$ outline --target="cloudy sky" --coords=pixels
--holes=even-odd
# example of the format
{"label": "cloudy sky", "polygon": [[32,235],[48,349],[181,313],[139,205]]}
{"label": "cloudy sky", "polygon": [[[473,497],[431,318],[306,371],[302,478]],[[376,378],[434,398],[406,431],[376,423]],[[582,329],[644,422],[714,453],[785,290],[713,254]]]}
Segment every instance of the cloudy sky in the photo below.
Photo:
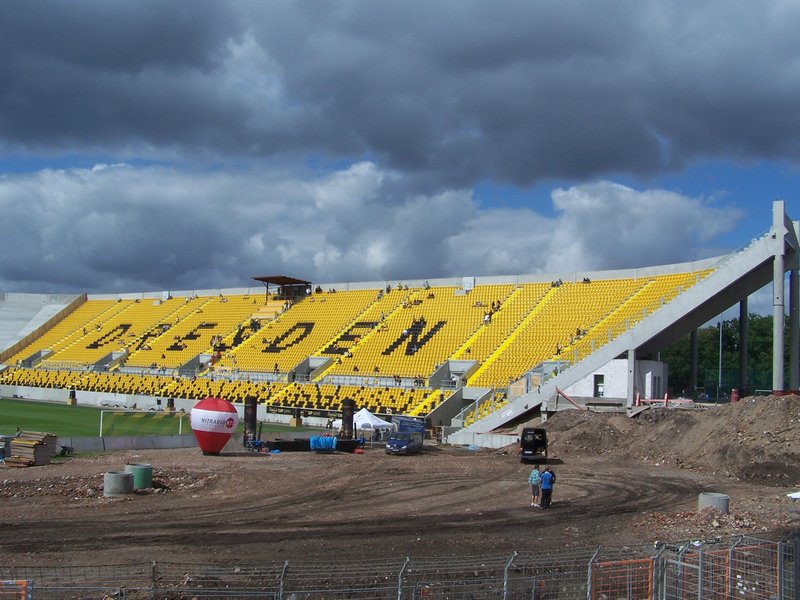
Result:
{"label": "cloudy sky", "polygon": [[349,0],[320,2],[192,0],[32,2],[9,0],[0,5],[0,223],[5,252],[0,255],[0,292],[108,292],[247,287],[251,275],[282,274],[323,282],[381,280],[622,268],[691,260],[732,251],[768,229],[772,199],[785,199],[789,214],[800,219],[800,3],[782,0],[753,3],[627,0],[610,2]]}

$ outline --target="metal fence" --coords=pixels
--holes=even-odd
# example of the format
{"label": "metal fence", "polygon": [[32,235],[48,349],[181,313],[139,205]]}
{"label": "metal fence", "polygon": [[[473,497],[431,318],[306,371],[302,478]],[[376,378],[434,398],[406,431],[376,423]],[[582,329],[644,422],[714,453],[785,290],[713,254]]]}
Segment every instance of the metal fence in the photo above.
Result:
{"label": "metal fence", "polygon": [[575,599],[598,600],[798,600],[800,537],[778,542],[740,536],[734,539],[616,548],[560,549],[502,555],[330,562],[308,561],[225,566],[164,562],[128,565],[57,567],[0,567],[0,599],[137,599],[166,600],[190,598],[203,599],[343,600],[416,599],[445,600],[518,599],[537,600]]}

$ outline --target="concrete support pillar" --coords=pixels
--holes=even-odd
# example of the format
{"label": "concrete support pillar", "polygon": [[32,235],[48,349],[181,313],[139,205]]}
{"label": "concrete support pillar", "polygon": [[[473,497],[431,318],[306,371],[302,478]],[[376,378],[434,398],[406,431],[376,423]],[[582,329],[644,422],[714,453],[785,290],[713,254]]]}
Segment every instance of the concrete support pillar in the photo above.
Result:
{"label": "concrete support pillar", "polygon": [[696,399],[696,395],[698,387],[698,362],[699,358],[698,343],[698,333],[697,329],[693,329],[690,335],[690,348],[691,388],[692,397]]}
{"label": "concrete support pillar", "polygon": [[790,308],[789,312],[790,320],[789,385],[790,390],[797,391],[800,387],[800,284],[797,268],[792,268],[790,272]]}
{"label": "concrete support pillar", "polygon": [[743,397],[749,393],[748,362],[748,350],[749,346],[748,333],[748,300],[746,296],[740,301],[739,310],[739,360],[740,374],[738,387],[740,397]]}
{"label": "concrete support pillar", "polygon": [[784,314],[785,310],[784,295],[785,262],[784,257],[784,238],[785,234],[783,202],[776,201],[773,205],[773,226],[772,231],[774,247],[773,278],[773,379],[772,386],[773,392],[784,392]]}
{"label": "concrete support pillar", "polygon": [[627,353],[628,359],[627,396],[627,409],[630,410],[634,405],[636,393],[635,384],[635,376],[636,354],[635,349],[629,349]]}

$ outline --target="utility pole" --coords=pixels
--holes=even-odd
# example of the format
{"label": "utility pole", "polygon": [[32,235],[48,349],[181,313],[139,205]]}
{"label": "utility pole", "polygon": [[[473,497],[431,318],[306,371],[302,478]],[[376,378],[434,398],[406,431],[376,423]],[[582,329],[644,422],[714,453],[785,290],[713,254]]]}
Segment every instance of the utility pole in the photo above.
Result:
{"label": "utility pole", "polygon": [[723,344],[722,346],[723,338],[723,322],[721,319],[718,323],[719,333],[719,354],[718,377],[718,384],[716,398],[718,403],[720,399],[720,393],[722,382],[722,364]]}

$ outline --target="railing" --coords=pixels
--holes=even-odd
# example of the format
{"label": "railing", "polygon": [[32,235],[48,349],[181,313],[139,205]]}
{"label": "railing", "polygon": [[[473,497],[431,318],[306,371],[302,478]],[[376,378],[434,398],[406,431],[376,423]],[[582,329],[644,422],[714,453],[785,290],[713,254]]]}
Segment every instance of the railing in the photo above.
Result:
{"label": "railing", "polygon": [[119,599],[193,598],[259,598],[277,600],[345,599],[358,600],[392,599],[398,600],[422,598],[460,600],[535,598],[656,600],[745,598],[751,600],[798,600],[798,560],[800,556],[800,537],[779,541],[740,537],[723,541],[714,540],[642,546],[559,549],[549,548],[541,552],[512,552],[502,555],[460,556],[412,559],[407,557],[331,562],[267,562],[255,564],[217,565],[156,562],[133,565],[36,567],[0,567],[0,598],[5,584],[32,586],[33,597],[44,599],[113,597]]}
{"label": "railing", "polygon": [[760,242],[768,240],[772,235],[772,231],[770,230],[758,237],[751,239],[749,243],[738,248],[733,252],[722,256],[713,266],[714,270],[719,270],[720,268],[736,259],[739,254],[751,248]]}
{"label": "railing", "polygon": [[574,365],[612,341],[635,327],[656,313],[665,306],[673,302],[687,290],[681,288],[676,295],[671,300],[666,300],[662,297],[642,307],[641,312],[635,315],[632,315],[624,321],[613,325],[605,329],[605,339],[601,338],[592,339],[589,348],[579,350],[577,347],[571,357],[567,352],[566,357],[570,363]]}
{"label": "railing", "polygon": [[421,386],[415,382],[414,378],[406,377],[400,377],[400,383],[391,375],[372,374],[362,376],[350,375],[334,375],[326,376],[317,383],[324,384],[343,385],[347,386],[377,388],[422,389],[428,388],[426,379]]}
{"label": "railing", "polygon": [[[493,390],[490,395],[482,397],[482,399],[474,402],[461,411],[453,420],[460,419],[463,427],[467,427],[489,415],[496,412],[508,405],[510,400],[506,391],[497,388]],[[488,409],[484,410],[488,405]]]}
{"label": "railing", "polygon": [[90,366],[84,363],[73,361],[48,361],[37,366],[34,370],[49,371],[87,372],[91,370]]}
{"label": "railing", "polygon": [[[580,352],[576,347],[571,354],[569,351],[562,355],[566,362],[565,367],[559,370],[559,373],[564,373],[590,355],[617,338],[651,318],[660,310],[667,305],[675,302],[681,295],[694,288],[694,285],[687,289],[680,288],[676,296],[665,302],[663,297],[643,307],[641,315],[634,318],[629,318],[624,321],[606,329],[606,339],[598,338],[593,339],[589,348]],[[748,248],[756,243],[759,240],[753,240]]]}
{"label": "railing", "polygon": [[[178,369],[174,368],[160,367],[126,367],[119,367],[116,372],[120,374],[142,376],[167,376],[172,377],[179,376]],[[183,377],[184,379],[188,379],[188,377]]]}

